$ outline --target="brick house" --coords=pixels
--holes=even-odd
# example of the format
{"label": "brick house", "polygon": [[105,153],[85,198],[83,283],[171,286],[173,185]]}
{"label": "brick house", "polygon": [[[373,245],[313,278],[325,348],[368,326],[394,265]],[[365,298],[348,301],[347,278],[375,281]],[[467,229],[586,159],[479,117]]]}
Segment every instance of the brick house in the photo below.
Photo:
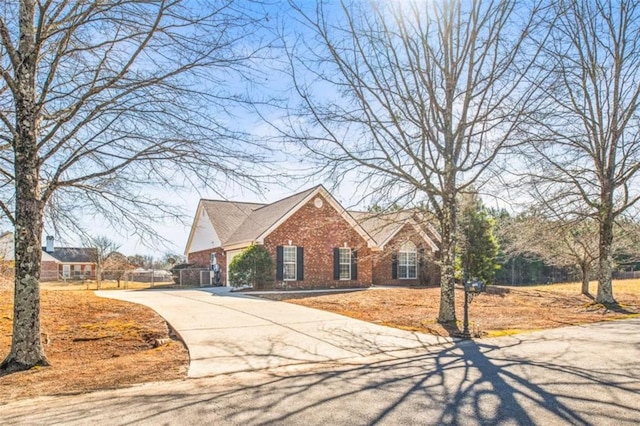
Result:
{"label": "brick house", "polygon": [[200,200],[185,250],[189,264],[210,269],[214,263],[221,267],[223,284],[227,285],[228,266],[234,257],[252,244],[264,245],[275,263],[273,287],[278,288],[340,288],[367,287],[373,284],[436,284],[440,281],[436,273],[435,258],[439,236],[433,228],[419,221],[415,213],[406,211],[381,216],[367,213],[349,212],[321,185],[269,204],[246,203],[212,200]]}
{"label": "brick house", "polygon": [[440,238],[439,234],[424,215],[412,209],[384,214],[380,214],[365,212],[349,212],[376,241],[378,249],[375,253],[373,260],[373,276],[372,285],[440,285],[440,270],[436,260]]}
{"label": "brick house", "polygon": [[[97,248],[73,247],[54,247],[54,238],[51,236],[46,236],[46,246],[42,247],[40,280],[45,281],[53,281],[63,278],[89,278],[94,279],[96,274],[96,266]],[[14,260],[14,236],[13,232],[5,232],[0,237],[0,262],[9,263],[13,268]]]}
{"label": "brick house", "polygon": [[97,248],[75,247],[54,247],[54,239],[52,236],[46,236],[46,246],[42,247],[41,274],[41,280],[45,281],[63,279],[79,279],[84,278],[95,279],[97,263],[96,265],[97,252]]}

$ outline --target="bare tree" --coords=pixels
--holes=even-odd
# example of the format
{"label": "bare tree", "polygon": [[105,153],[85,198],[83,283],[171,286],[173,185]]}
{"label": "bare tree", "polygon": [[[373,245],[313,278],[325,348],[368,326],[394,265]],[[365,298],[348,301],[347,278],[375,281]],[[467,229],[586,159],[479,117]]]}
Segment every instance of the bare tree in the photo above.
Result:
{"label": "bare tree", "polygon": [[104,264],[104,271],[108,272],[110,279],[114,279],[117,280],[117,287],[120,288],[122,279],[126,277],[127,272],[135,269],[135,265],[131,264],[126,256],[116,251],[114,251],[105,259]]}
{"label": "bare tree", "polygon": [[603,303],[614,303],[612,272],[614,237],[614,224],[617,218],[634,207],[640,199],[640,109],[640,5],[634,0],[605,1],[601,0],[562,1],[552,2],[556,21],[548,23],[553,35],[539,44],[543,49],[544,69],[549,73],[541,87],[548,102],[539,112],[539,125],[531,128],[531,143],[527,153],[533,173],[537,197],[556,210],[562,210],[566,213],[583,211],[586,206],[588,216],[598,223],[598,286],[596,301]]}
{"label": "bare tree", "polygon": [[[534,211],[506,220],[500,228],[501,239],[507,243],[502,247],[507,256],[532,255],[546,264],[551,266],[564,267],[576,267],[580,270],[582,282],[581,287],[581,294],[590,295],[589,284],[592,271],[597,271],[599,260],[599,246],[598,223],[590,218],[550,218]],[[620,219],[614,226],[614,243],[613,252],[628,262],[634,262],[640,254],[638,243],[640,236],[640,227],[638,223],[633,221]]]}
{"label": "bare tree", "polygon": [[500,228],[501,239],[508,242],[503,248],[507,256],[531,255],[541,260],[547,265],[559,267],[579,267],[581,274],[582,282],[581,293],[589,295],[589,283],[591,271],[597,268],[598,250],[597,230],[595,221],[586,219],[579,221],[552,220],[539,214],[533,213],[512,218]]}
{"label": "bare tree", "polygon": [[[0,5],[0,117],[2,146],[0,152],[0,209],[16,229],[16,268],[12,349],[0,368],[8,372],[48,364],[40,340],[39,285],[42,229],[45,215],[55,226],[73,228],[80,222],[78,215],[102,217],[118,230],[126,227],[143,236],[155,233],[150,219],[176,214],[146,194],[145,187],[157,186],[222,184],[226,181],[247,182],[259,162],[246,136],[226,124],[237,100],[236,87],[251,76],[257,49],[251,35],[257,31],[256,19],[236,2],[223,0],[202,5],[177,0],[49,1],[23,0]],[[244,168],[238,163],[251,159]]]}
{"label": "bare tree", "polygon": [[159,262],[159,267],[163,269],[171,269],[174,265],[186,262],[186,256],[177,253],[169,252],[165,252],[162,256]]}
{"label": "bare tree", "polygon": [[134,254],[136,255],[131,255],[127,257],[128,262],[133,265],[139,268],[148,269],[152,269],[154,261],[152,255],[148,255]]}
{"label": "bare tree", "polygon": [[120,248],[119,244],[105,236],[101,235],[102,236],[89,237],[85,243],[85,246],[91,250],[92,259],[96,264],[96,285],[99,290],[101,286],[102,276],[103,270],[104,272],[105,261]]}
{"label": "bare tree", "polygon": [[314,155],[325,172],[342,181],[347,172],[359,185],[359,192],[371,193],[375,204],[427,205],[437,218],[442,236],[441,253],[442,283],[438,321],[455,322],[454,291],[454,262],[457,239],[457,194],[472,186],[480,189],[488,176],[487,172],[502,150],[514,143],[519,124],[526,113],[533,109],[531,91],[523,76],[528,73],[537,50],[528,49],[527,38],[537,9],[526,10],[512,1],[484,1],[464,2],[450,0],[434,2],[356,2],[331,8],[320,2],[314,10],[292,5],[305,29],[297,37],[287,33],[283,39],[288,43],[291,76],[300,102],[279,128],[285,139],[299,141]]}

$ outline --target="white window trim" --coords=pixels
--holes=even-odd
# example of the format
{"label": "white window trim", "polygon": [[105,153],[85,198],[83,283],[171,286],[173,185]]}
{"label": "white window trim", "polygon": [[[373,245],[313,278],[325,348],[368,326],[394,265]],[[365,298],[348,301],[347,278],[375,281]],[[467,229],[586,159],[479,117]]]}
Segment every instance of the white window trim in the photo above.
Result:
{"label": "white window trim", "polygon": [[[288,246],[283,246],[283,281],[297,281],[297,250],[297,246],[290,245]],[[285,265],[288,264],[293,264],[294,266],[294,277],[292,278],[285,278]],[[292,262],[286,262],[285,259],[285,249],[287,249],[288,248],[293,249],[294,253],[294,261]]]}
{"label": "white window trim", "polygon": [[[414,249],[409,249],[402,247],[400,251],[398,257],[398,280],[413,280],[417,279],[418,273],[418,254],[417,247],[413,244]],[[409,270],[410,266],[415,266],[415,276],[409,276]],[[412,265],[409,262],[409,255],[414,255],[415,263]],[[404,266],[406,269],[406,276],[401,276],[401,266]],[[405,254],[406,263],[402,265],[401,261],[402,257],[401,254]]]}
{"label": "white window trim", "polygon": [[[340,270],[340,281],[347,281],[352,279],[352,252],[351,248],[344,247],[340,247],[338,253],[338,258],[339,256],[338,262]],[[343,278],[341,275],[342,270],[341,266],[346,264],[341,262],[342,258],[341,252],[344,250],[348,250],[348,269],[349,273],[347,278]]]}

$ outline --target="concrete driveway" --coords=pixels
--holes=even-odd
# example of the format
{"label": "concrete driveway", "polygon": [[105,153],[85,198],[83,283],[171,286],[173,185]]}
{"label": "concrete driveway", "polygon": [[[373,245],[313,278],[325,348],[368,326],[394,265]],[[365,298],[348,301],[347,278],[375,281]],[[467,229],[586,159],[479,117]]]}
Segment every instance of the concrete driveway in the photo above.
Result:
{"label": "concrete driveway", "polygon": [[229,292],[224,289],[205,289],[125,291],[97,291],[98,296],[128,301],[148,306],[165,318],[180,335],[188,347],[190,358],[188,376],[193,378],[247,371],[255,371],[283,367],[302,367],[309,364],[338,362],[345,363],[357,363],[370,356],[388,354],[399,351],[419,349],[452,341],[451,339],[385,327],[314,309]]}
{"label": "concrete driveway", "polygon": [[326,425],[541,425],[623,425],[636,426],[640,424],[640,332],[640,319],[634,319],[558,329],[499,338],[457,342],[424,350],[399,352],[382,361],[369,361],[365,363],[332,365],[295,374],[278,374],[277,370],[241,373],[196,379],[155,383],[85,394],[27,399],[0,405],[0,425],[165,425]]}

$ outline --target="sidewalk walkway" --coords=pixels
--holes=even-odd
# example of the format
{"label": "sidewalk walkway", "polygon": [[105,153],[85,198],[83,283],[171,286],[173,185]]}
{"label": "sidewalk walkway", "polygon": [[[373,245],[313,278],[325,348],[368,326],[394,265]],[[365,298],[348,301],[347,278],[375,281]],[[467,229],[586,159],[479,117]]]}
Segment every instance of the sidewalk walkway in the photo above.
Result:
{"label": "sidewalk walkway", "polygon": [[404,350],[422,350],[430,346],[450,342],[451,339],[385,327],[353,319],[332,313],[281,302],[267,300],[236,293],[231,293],[225,288],[207,288],[207,289],[124,291],[97,291],[96,295],[142,304],[150,307],[164,317],[180,335],[188,347],[191,359],[188,377],[203,377],[242,371],[253,371],[271,368],[323,362],[359,362],[364,357]]}

